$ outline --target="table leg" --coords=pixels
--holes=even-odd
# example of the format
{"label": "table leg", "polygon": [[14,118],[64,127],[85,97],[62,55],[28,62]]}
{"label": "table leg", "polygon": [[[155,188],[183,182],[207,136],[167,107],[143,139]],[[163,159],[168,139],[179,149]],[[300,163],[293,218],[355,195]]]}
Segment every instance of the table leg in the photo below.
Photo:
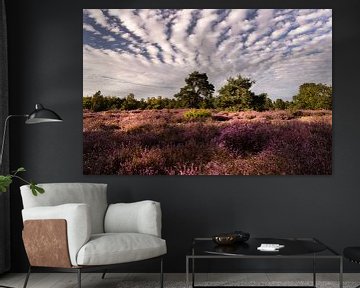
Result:
{"label": "table leg", "polygon": [[195,258],[192,258],[192,287],[194,288],[195,286]]}
{"label": "table leg", "polygon": [[194,288],[195,286],[195,259],[194,254],[195,256],[195,250],[193,245],[192,252],[192,257],[193,255],[192,260],[192,287]]}
{"label": "table leg", "polygon": [[316,287],[316,257],[314,253],[313,260],[313,286]]}
{"label": "table leg", "polygon": [[186,258],[186,288],[189,288],[189,259],[187,255]]}
{"label": "table leg", "polygon": [[340,257],[340,269],[339,273],[340,271],[339,276],[339,287],[342,288],[343,288],[343,257]]}

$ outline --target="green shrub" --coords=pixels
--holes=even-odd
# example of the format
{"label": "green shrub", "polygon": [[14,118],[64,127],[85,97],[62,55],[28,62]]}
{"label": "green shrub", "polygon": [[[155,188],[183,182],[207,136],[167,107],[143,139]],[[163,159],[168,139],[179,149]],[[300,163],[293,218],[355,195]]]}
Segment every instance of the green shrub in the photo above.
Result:
{"label": "green shrub", "polygon": [[208,118],[212,116],[212,115],[211,111],[204,109],[191,109],[184,113],[184,118],[187,120],[203,120]]}
{"label": "green shrub", "polygon": [[92,97],[86,96],[84,96],[83,99],[83,109],[91,109],[92,107]]}

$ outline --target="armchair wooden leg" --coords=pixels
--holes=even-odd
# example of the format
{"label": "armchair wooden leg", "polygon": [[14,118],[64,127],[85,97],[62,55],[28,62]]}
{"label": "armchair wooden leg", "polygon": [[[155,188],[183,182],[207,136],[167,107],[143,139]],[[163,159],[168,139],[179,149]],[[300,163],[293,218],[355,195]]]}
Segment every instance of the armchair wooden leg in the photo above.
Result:
{"label": "armchair wooden leg", "polygon": [[161,272],[160,270],[160,287],[163,288],[164,286],[163,282],[164,282],[163,267],[163,257],[161,257],[160,268]]}
{"label": "armchair wooden leg", "polygon": [[31,265],[30,265],[27,273],[23,287],[24,288],[28,287],[27,286],[28,281],[31,273]]}
{"label": "armchair wooden leg", "polygon": [[78,288],[81,288],[81,269],[77,269],[77,274]]}
{"label": "armchair wooden leg", "polygon": [[104,270],[103,274],[102,275],[101,279],[104,279],[107,272],[107,270]]}

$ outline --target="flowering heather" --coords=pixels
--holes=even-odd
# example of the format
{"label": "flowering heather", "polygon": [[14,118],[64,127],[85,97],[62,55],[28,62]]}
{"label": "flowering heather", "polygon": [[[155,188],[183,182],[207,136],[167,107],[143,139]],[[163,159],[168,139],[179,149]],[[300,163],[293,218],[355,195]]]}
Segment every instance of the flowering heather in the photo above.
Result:
{"label": "flowering heather", "polygon": [[226,148],[227,150],[236,155],[244,157],[264,150],[270,139],[274,129],[272,124],[267,123],[255,122],[256,123],[249,122],[239,121],[231,124],[223,128],[218,139],[219,146]]}
{"label": "flowering heather", "polygon": [[189,121],[186,117],[186,109],[150,110],[92,112],[84,110],[83,121],[84,148],[83,146],[84,174],[109,175],[115,174],[122,175],[328,175],[332,173],[332,112],[327,110],[305,111],[273,111],[259,112],[251,111],[241,112],[209,111],[211,117],[207,117],[206,122],[202,119]]}

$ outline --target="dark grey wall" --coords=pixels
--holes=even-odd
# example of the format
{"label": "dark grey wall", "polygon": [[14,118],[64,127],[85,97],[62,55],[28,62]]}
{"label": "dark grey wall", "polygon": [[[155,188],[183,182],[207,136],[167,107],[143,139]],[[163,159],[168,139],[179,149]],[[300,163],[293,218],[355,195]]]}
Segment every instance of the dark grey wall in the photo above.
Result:
{"label": "dark grey wall", "polygon": [[[317,237],[340,251],[346,245],[360,245],[360,172],[359,168],[360,154],[360,114],[358,108],[360,104],[358,83],[360,62],[359,1],[339,1],[336,5],[323,1],[255,1],[220,1],[211,3],[205,0],[172,2],[168,1],[70,0],[53,1],[39,0],[24,1],[8,0],[10,76],[10,100],[12,113],[25,113],[31,110],[34,103],[40,102],[57,111],[66,122],[58,125],[38,125],[25,127],[22,121],[13,121],[11,135],[11,161],[12,169],[22,165],[30,171],[27,176],[39,182],[105,182],[109,184],[109,202],[153,199],[161,202],[163,211],[163,234],[168,244],[168,254],[165,271],[177,272],[184,271],[185,255],[194,236],[208,236],[220,231],[243,229],[256,236],[293,237]],[[282,8],[333,8],[334,62],[334,91],[333,176],[219,177],[210,176],[194,177],[83,176],[82,170],[82,8],[166,8],[171,7],[176,8]],[[12,232],[12,271],[24,271],[27,263],[21,239],[21,199],[15,183],[11,190]],[[124,268],[133,271],[150,271],[156,269],[155,263],[140,265],[131,265]],[[259,262],[248,265],[275,270],[285,265],[269,266]],[[355,269],[360,267],[347,265],[346,269]],[[219,268],[230,269],[230,264]]]}

